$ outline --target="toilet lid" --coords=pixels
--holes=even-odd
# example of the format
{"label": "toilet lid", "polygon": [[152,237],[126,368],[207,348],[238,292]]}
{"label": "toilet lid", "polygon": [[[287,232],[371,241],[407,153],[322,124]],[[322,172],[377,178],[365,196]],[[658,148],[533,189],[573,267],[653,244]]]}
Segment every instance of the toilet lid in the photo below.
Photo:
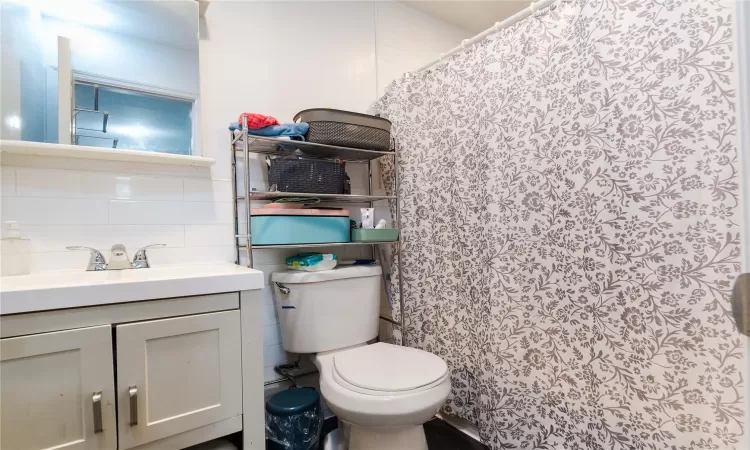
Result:
{"label": "toilet lid", "polygon": [[432,383],[446,376],[448,369],[446,363],[439,357],[433,354],[422,350],[383,343],[376,343],[341,353],[334,356],[334,370],[345,381],[360,388],[376,391],[398,392],[414,390]]}

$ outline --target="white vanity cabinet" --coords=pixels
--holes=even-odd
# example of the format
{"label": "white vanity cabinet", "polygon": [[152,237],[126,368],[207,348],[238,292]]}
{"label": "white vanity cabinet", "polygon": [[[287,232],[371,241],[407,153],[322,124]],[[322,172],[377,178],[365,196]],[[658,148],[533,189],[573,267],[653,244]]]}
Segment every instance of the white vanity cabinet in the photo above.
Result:
{"label": "white vanity cabinet", "polygon": [[241,431],[244,450],[264,450],[263,373],[261,313],[262,301],[259,290],[242,291],[12,314],[0,316],[0,450],[36,450],[49,449],[72,450],[176,450]]}
{"label": "white vanity cabinet", "polygon": [[46,449],[50,448],[70,450],[117,449],[117,435],[115,425],[115,413],[114,380],[111,327],[106,325],[4,339],[0,341],[0,449],[6,450]]}
{"label": "white vanity cabinet", "polygon": [[241,391],[240,313],[238,310],[126,324],[116,326],[117,382],[120,449],[127,449],[237,416],[242,413]]}

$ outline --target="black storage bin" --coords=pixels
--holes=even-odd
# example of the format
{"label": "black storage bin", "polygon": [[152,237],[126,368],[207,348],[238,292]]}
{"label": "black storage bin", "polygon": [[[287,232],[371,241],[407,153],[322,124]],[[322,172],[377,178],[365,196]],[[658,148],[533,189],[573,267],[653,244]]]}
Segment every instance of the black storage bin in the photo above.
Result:
{"label": "black storage bin", "polygon": [[341,194],[345,192],[346,177],[344,161],[312,159],[298,159],[276,158],[271,160],[268,175],[269,188],[282,192],[291,192],[325,194]]}
{"label": "black storage bin", "polygon": [[309,129],[306,138],[309,142],[323,144],[371,150],[390,151],[390,133],[391,123],[386,119],[374,116],[340,110],[319,108],[301,111],[295,115],[294,120],[309,123]]}

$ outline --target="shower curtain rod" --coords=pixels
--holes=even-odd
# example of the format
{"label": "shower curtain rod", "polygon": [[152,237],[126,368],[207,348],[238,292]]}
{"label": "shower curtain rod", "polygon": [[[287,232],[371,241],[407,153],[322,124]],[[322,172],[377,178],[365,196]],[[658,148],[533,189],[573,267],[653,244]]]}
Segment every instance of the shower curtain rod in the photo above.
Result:
{"label": "shower curtain rod", "polygon": [[477,43],[491,34],[499,31],[510,26],[531,15],[535,12],[545,8],[557,0],[538,0],[540,1],[530,3],[529,7],[500,22],[496,22],[493,26],[477,35],[472,38],[463,40],[460,45],[445,53],[443,53],[435,60],[415,70],[413,74],[429,68],[435,65],[452,55]]}

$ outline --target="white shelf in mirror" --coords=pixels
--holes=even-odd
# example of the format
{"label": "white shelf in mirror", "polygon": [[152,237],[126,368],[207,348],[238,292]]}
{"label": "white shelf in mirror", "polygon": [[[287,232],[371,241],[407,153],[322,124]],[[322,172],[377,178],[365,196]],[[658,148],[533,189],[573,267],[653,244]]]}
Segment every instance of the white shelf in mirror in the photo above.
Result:
{"label": "white shelf in mirror", "polygon": [[208,167],[216,163],[214,159],[200,156],[182,155],[133,150],[57,144],[10,140],[0,140],[0,152],[18,154],[67,158],[101,160],[147,163],[200,167]]}

